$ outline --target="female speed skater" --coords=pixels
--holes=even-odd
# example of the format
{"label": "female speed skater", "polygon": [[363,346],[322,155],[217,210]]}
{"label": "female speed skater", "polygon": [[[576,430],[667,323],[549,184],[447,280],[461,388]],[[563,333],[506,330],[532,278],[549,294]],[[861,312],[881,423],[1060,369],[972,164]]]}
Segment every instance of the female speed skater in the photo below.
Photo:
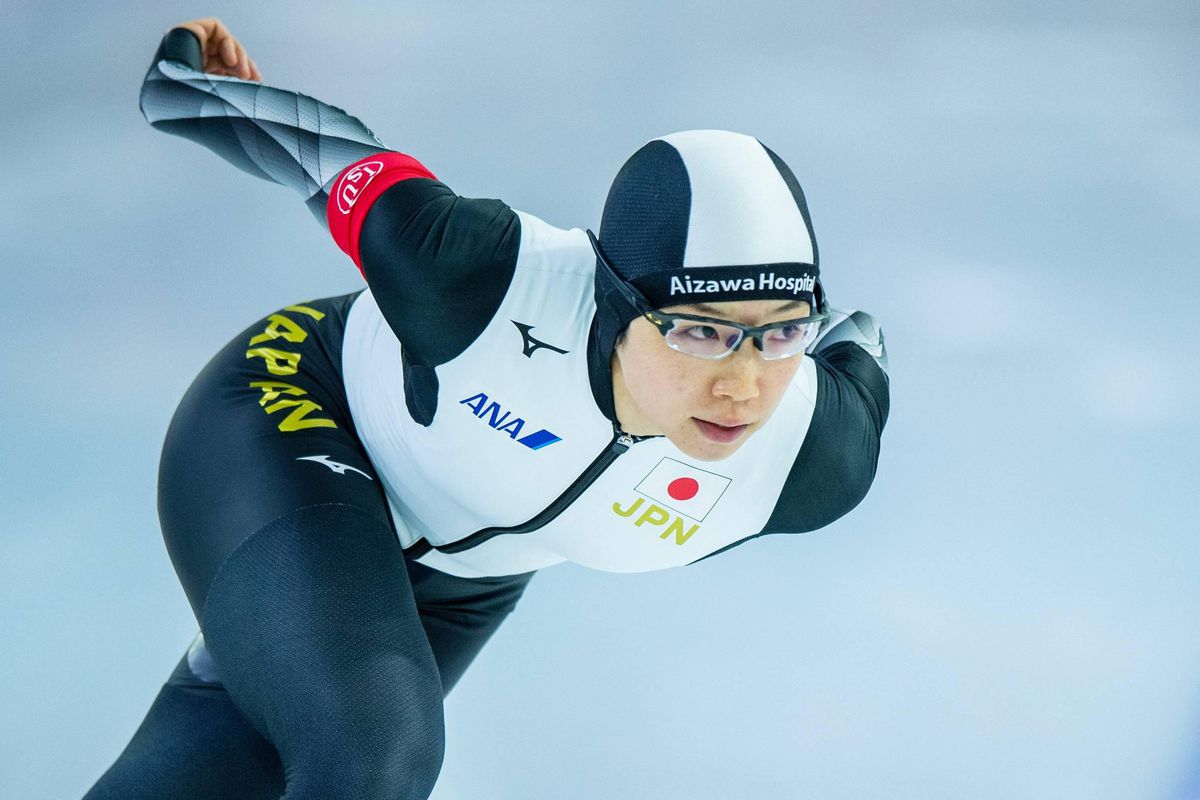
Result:
{"label": "female speed skater", "polygon": [[813,531],[838,519],[861,502],[873,480],[890,401],[883,336],[870,315],[829,306],[805,196],[785,161],[753,137],[725,131],[683,131],[652,140],[632,153],[611,184],[598,230],[560,229],[498,200],[460,197],[414,157],[389,149],[354,116],[305,95],[264,85],[256,64],[220,20],[206,18],[175,26],[163,38],[142,86],[139,105],[152,127],[199,142],[244,171],[294,189],[366,279],[361,292],[286,305],[247,327],[208,363],[185,394],[166,434],[159,474],[159,513],[166,546],[201,629],[125,750],[89,792],[87,799],[428,798],[444,755],[443,699],[519,599],[534,571],[566,561],[617,573],[687,566],[763,535]]}

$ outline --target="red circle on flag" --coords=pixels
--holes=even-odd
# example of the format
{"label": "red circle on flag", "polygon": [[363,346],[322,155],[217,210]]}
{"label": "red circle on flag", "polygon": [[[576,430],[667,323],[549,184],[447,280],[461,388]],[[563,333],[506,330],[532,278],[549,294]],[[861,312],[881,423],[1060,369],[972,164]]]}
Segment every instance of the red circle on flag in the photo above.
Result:
{"label": "red circle on flag", "polygon": [[677,500],[683,501],[692,499],[697,493],[699,489],[699,484],[695,479],[688,477],[682,477],[674,480],[668,485],[667,490],[670,497]]}

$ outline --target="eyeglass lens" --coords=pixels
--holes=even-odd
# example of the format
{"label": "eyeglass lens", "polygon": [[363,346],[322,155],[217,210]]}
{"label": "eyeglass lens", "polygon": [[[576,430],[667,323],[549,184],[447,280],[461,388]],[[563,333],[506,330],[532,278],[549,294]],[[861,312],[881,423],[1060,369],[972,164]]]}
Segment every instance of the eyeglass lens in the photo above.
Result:
{"label": "eyeglass lens", "polygon": [[[683,320],[675,320],[665,335],[669,345],[684,352],[706,358],[719,358],[732,351],[742,337],[742,331],[734,326]],[[796,323],[767,331],[762,336],[763,357],[767,359],[777,359],[797,354],[810,344],[819,327],[817,323]]]}

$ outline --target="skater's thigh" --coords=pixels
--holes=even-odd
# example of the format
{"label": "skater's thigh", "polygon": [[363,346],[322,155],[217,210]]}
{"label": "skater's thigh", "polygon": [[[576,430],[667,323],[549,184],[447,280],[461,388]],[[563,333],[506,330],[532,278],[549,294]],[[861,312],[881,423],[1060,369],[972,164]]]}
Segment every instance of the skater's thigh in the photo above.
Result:
{"label": "skater's thigh", "polygon": [[300,508],[334,503],[358,508],[391,527],[382,488],[353,429],[340,373],[340,354],[345,318],[355,295],[285,306],[256,322],[231,340],[202,370],[184,396],[172,420],[164,444],[159,474],[159,514],[166,546],[197,618],[202,622],[207,591],[220,566],[246,540],[269,523]]}

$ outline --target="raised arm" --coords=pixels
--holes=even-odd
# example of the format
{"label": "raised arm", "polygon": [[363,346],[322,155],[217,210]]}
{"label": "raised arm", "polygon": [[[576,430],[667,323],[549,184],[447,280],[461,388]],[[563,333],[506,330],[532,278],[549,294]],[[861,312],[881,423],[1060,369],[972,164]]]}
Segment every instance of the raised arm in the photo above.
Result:
{"label": "raised arm", "polygon": [[363,274],[385,319],[401,343],[409,408],[415,419],[429,425],[437,393],[435,368],[462,353],[488,325],[502,301],[514,273],[521,236],[518,214],[500,200],[465,198],[454,193],[414,157],[388,150],[361,121],[337,108],[301,94],[256,83],[257,67],[218,20],[207,18],[173,28],[163,39],[141,90],[141,110],[155,128],[196,141],[250,174],[293,188]]}
{"label": "raised arm", "polygon": [[326,225],[326,204],[331,185],[346,167],[364,157],[387,149],[362,122],[340,109],[299,93],[275,88],[250,80],[258,75],[257,67],[220,21],[210,18],[175,27],[165,35],[141,86],[140,107],[146,119],[158,130],[188,138],[209,148],[245,172],[297,190],[319,223]]}

